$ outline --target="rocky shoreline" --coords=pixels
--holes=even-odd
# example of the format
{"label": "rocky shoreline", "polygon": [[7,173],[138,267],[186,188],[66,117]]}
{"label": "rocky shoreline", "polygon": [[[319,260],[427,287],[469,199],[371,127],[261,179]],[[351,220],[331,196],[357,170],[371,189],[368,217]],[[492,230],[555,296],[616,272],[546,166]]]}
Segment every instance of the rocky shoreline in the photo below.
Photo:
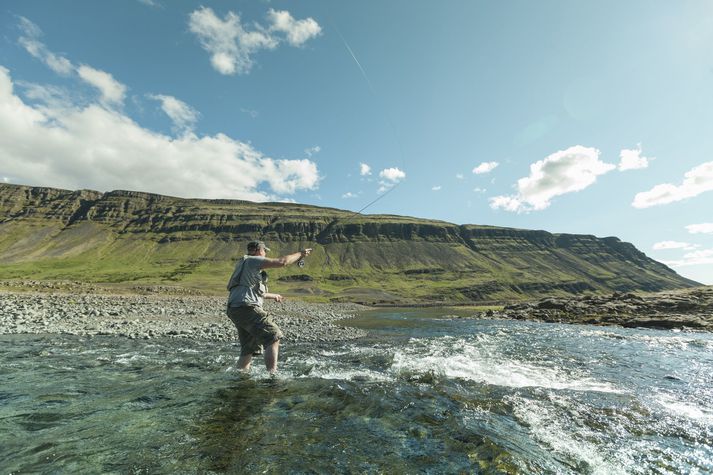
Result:
{"label": "rocky shoreline", "polygon": [[[163,337],[229,341],[237,340],[237,331],[224,314],[225,297],[204,295],[200,291],[168,286],[137,286],[121,289],[128,294],[115,293],[116,288],[77,282],[0,281],[0,334],[31,334],[114,335],[137,339],[147,339]],[[526,320],[530,321],[670,329],[685,329],[713,331],[713,285],[688,289],[647,294],[631,293],[545,298],[537,301],[514,303],[497,310],[474,312],[471,318]],[[348,303],[317,304],[294,300],[287,300],[280,304],[268,300],[265,305],[283,331],[286,341],[326,342],[360,338],[367,334],[362,330],[341,325],[337,321],[352,318],[369,307]]]}
{"label": "rocky shoreline", "polygon": [[[225,315],[225,297],[218,297],[187,295],[128,295],[24,292],[0,291],[0,334],[35,334],[112,335],[142,339],[165,337],[226,341],[237,340],[237,333],[234,326]],[[266,302],[266,307],[282,330],[286,341],[328,342],[358,338],[366,335],[365,331],[340,325],[336,321],[355,317],[356,312],[365,308],[352,304],[310,304],[288,300],[282,303]]]}
{"label": "rocky shoreline", "polygon": [[651,294],[617,293],[607,296],[596,296],[592,295],[562,298],[545,298],[538,301],[508,305],[499,311],[491,310],[477,314],[478,318],[495,318],[540,321],[545,322],[605,325],[617,325],[625,327],[637,327],[663,329],[690,329],[713,331],[713,285]]}

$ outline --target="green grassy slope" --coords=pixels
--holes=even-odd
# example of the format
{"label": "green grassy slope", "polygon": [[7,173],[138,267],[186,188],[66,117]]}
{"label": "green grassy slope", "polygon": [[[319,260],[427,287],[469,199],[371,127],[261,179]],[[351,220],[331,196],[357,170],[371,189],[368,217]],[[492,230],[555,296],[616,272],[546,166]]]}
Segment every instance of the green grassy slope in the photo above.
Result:
{"label": "green grassy slope", "polygon": [[696,285],[618,239],[579,235],[557,235],[546,232],[472,225],[460,226],[446,222],[388,215],[355,215],[341,210],[293,204],[216,200],[189,200],[135,192],[102,193],[0,185],[0,279],[71,280],[113,283],[170,284],[221,292],[236,260],[243,254],[246,241],[257,238],[267,240],[275,255],[292,252],[304,246],[316,249],[304,268],[293,267],[270,271],[271,289],[289,295],[300,295],[313,300],[349,300],[370,303],[404,303],[488,301],[590,292],[642,290],[653,291]]}

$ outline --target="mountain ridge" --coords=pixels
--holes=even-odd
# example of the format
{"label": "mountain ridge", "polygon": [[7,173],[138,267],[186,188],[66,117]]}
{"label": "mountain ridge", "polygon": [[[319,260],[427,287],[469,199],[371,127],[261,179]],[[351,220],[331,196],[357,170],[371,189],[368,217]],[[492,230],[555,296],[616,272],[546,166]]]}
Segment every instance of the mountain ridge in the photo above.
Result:
{"label": "mountain ridge", "polygon": [[341,209],[291,203],[257,203],[241,200],[179,198],[144,192],[120,190],[105,192],[0,184],[0,279],[69,279],[103,282],[168,283],[220,291],[236,259],[242,255],[246,240],[265,239],[277,254],[309,246],[316,247],[307,267],[275,270],[276,291],[326,301],[352,300],[365,303],[407,303],[489,301],[615,291],[659,291],[700,285],[681,276],[618,238],[470,224],[455,224],[444,221],[393,215],[363,215]]}

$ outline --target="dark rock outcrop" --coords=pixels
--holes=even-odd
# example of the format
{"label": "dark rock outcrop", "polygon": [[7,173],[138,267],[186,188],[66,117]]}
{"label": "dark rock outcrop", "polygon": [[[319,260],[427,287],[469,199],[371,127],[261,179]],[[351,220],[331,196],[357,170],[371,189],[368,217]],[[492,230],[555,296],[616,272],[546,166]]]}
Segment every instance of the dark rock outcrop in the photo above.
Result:
{"label": "dark rock outcrop", "polygon": [[713,286],[705,286],[691,289],[651,294],[640,294],[616,292],[610,295],[554,298],[549,297],[536,301],[506,305],[502,311],[487,311],[478,316],[488,318],[503,318],[523,320],[534,320],[546,322],[591,324],[604,325],[618,325],[626,327],[642,327],[662,329],[681,329],[686,328],[713,331]]}

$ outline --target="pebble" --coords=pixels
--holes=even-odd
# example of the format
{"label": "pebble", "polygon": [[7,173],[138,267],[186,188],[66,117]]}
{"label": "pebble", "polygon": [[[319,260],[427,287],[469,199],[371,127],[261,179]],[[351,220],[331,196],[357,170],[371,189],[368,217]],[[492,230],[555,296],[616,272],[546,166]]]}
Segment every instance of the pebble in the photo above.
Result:
{"label": "pebble", "polygon": [[[61,293],[0,291],[0,334],[70,334],[115,335],[137,339],[149,339],[162,337],[228,341],[237,340],[237,331],[225,314],[225,298],[196,295],[126,295]],[[281,303],[266,301],[265,308],[281,328],[287,341],[341,341],[366,336],[366,331],[334,324],[334,322],[354,317],[356,313],[367,308],[354,304],[314,304],[288,300]]]}

